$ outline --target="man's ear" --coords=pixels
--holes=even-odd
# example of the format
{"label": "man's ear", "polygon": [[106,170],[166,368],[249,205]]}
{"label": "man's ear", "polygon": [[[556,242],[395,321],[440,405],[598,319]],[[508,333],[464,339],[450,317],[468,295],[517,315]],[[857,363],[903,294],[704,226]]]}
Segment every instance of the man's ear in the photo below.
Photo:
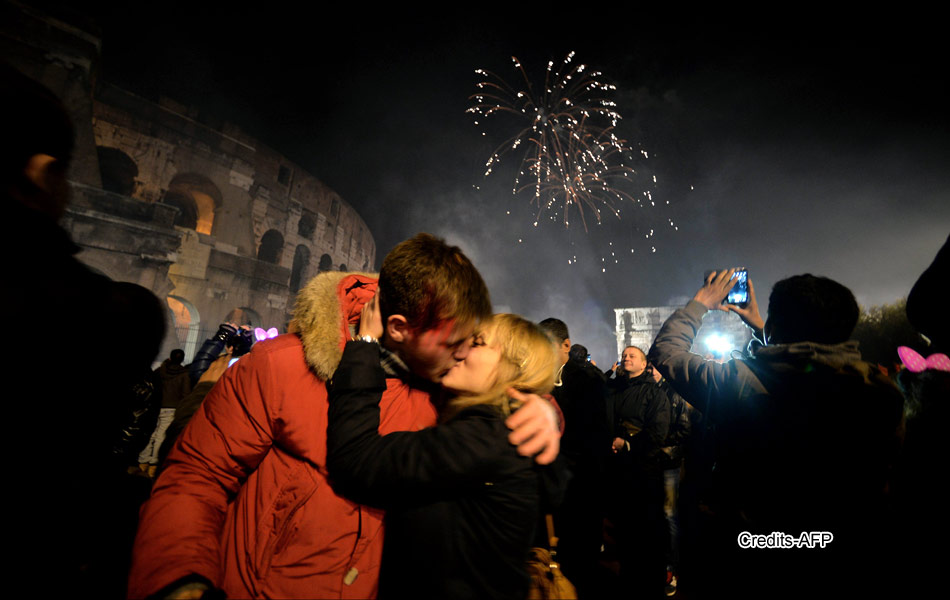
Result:
{"label": "man's ear", "polygon": [[409,340],[412,336],[412,332],[408,322],[404,316],[396,314],[388,317],[384,327],[384,331],[386,336],[395,343],[403,343]]}
{"label": "man's ear", "polygon": [[45,154],[35,154],[29,158],[23,172],[26,178],[41,190],[48,193],[52,193],[50,182],[49,184],[50,171],[57,159],[51,155]]}
{"label": "man's ear", "polygon": [[572,344],[569,338],[565,338],[562,342],[561,347],[565,352],[569,352]]}

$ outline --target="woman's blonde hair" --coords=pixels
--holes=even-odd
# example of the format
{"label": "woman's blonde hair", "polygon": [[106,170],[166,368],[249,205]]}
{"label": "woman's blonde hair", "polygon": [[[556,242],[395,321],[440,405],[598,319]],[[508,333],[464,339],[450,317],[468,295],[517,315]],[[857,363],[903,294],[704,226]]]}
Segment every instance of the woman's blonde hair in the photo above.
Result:
{"label": "woman's blonde hair", "polygon": [[537,325],[519,316],[511,314],[497,314],[482,323],[476,335],[488,346],[500,350],[501,356],[495,372],[495,380],[488,391],[478,395],[457,397],[449,402],[449,417],[466,407],[483,404],[493,405],[505,416],[518,407],[518,403],[510,399],[505,391],[510,387],[526,393],[546,394],[553,388],[558,368],[558,358],[555,344],[548,334]]}

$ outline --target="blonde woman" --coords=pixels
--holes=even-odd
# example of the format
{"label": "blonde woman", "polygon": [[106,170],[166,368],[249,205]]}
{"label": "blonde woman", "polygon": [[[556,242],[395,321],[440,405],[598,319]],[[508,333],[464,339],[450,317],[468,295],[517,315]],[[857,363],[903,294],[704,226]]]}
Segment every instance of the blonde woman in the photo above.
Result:
{"label": "blonde woman", "polygon": [[386,509],[386,535],[380,579],[380,597],[467,598],[525,598],[529,587],[525,567],[543,501],[559,494],[563,483],[559,464],[541,468],[508,442],[509,431],[503,419],[519,406],[506,392],[510,387],[525,393],[545,394],[552,389],[558,364],[554,344],[538,326],[516,315],[500,314],[481,324],[469,354],[442,378],[446,399],[438,427],[379,436],[379,401],[386,386],[378,345],[365,341],[350,341],[329,386],[328,468],[336,491],[356,502]]}

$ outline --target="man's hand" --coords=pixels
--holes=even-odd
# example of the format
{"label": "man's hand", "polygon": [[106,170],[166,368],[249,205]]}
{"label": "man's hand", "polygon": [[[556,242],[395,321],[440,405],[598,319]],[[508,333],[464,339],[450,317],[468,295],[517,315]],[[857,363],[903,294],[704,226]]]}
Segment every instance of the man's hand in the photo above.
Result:
{"label": "man's hand", "polygon": [[705,284],[696,294],[693,299],[701,303],[709,310],[718,310],[735,312],[749,326],[760,332],[764,326],[764,321],[760,314],[751,278],[748,280],[749,300],[745,308],[732,304],[722,304],[734,284],[732,278],[737,269],[729,269],[718,272],[712,272],[707,279]]}
{"label": "man's hand", "polygon": [[627,446],[626,442],[622,438],[616,437],[612,443],[612,449],[615,454]]}
{"label": "man's hand", "polygon": [[509,442],[517,447],[519,454],[526,456],[535,456],[536,463],[544,465],[553,462],[559,453],[560,433],[557,421],[557,413],[551,404],[536,394],[526,394],[509,387],[508,394],[512,399],[522,402],[522,406],[506,420],[506,426],[513,431],[509,435]]}
{"label": "man's hand", "polygon": [[729,310],[722,306],[722,302],[726,297],[734,284],[732,278],[736,270],[734,268],[717,272],[713,271],[708,277],[705,284],[695,295],[693,300],[697,301],[704,305],[709,310]]}
{"label": "man's hand", "polygon": [[749,298],[746,308],[743,308],[737,305],[729,304],[725,305],[725,309],[737,313],[745,323],[756,331],[761,331],[764,327],[764,322],[760,314],[754,289],[751,279],[748,280]]}

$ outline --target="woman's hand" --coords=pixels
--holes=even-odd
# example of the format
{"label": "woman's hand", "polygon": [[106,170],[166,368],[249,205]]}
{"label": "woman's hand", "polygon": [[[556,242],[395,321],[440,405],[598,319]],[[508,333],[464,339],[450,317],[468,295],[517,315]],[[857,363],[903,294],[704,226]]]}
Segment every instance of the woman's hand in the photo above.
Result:
{"label": "woman's hand", "polygon": [[377,340],[381,338],[383,334],[383,325],[378,300],[378,291],[370,301],[363,305],[358,332],[359,337],[369,336]]}

